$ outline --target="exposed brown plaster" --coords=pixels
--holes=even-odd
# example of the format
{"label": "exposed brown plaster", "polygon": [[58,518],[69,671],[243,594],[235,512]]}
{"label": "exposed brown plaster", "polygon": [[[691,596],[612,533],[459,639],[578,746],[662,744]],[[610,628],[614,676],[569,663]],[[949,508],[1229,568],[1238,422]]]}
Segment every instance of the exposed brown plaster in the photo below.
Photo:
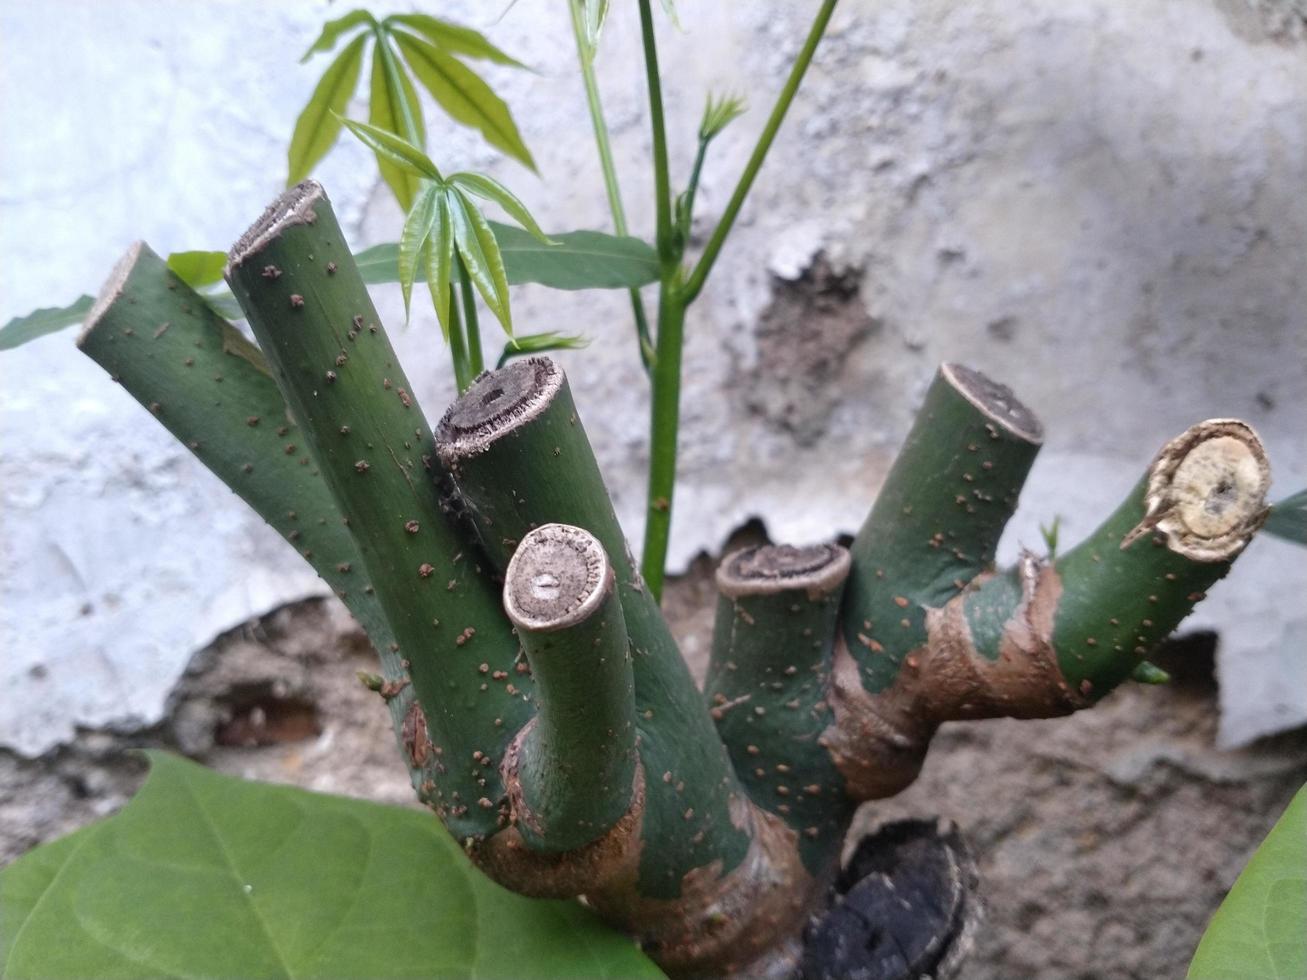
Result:
{"label": "exposed brown plaster", "polygon": [[976,651],[963,607],[965,591],[940,608],[926,610],[927,642],[909,653],[893,686],[878,694],[868,694],[842,636],[837,637],[830,699],[835,717],[820,739],[845,778],[847,795],[856,800],[887,798],[905,789],[918,775],[930,740],[940,723],[950,720],[995,717],[1037,718],[1065,715],[1089,703],[1068,686],[1060,671],[1052,641],[1054,619],[1063,588],[1056,569],[1025,552],[1018,563],[1023,597],[1004,627],[997,660],[989,660]]}

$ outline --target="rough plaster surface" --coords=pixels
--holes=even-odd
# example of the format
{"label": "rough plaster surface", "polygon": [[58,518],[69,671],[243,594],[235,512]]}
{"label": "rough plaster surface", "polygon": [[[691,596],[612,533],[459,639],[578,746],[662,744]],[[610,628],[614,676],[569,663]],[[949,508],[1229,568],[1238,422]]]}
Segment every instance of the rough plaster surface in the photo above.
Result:
{"label": "rough plaster surface", "polygon": [[[1240,415],[1261,430],[1273,456],[1277,496],[1306,484],[1307,324],[1307,14],[1298,0],[1167,0],[1159,3],[846,0],[713,278],[687,325],[681,475],[671,558],[677,568],[754,515],[779,539],[809,541],[856,529],[938,361],[960,359],[1010,383],[1044,418],[1049,436],[1003,550],[1039,542],[1038,523],[1061,513],[1065,540],[1075,540],[1112,506],[1163,441],[1204,416]],[[153,722],[191,652],[216,631],[316,587],[287,551],[62,335],[0,355],[2,544],[0,742],[32,755],[68,739],[76,726]],[[19,0],[0,9],[0,269],[0,319],[94,289],[132,239],[145,238],[158,250],[226,247],[279,189],[292,120],[320,71],[294,63],[335,6]],[[500,19],[483,4],[449,3],[441,12],[479,27],[539,69],[537,76],[487,69],[513,106],[545,181],[499,159],[470,132],[433,122],[432,152],[441,165],[486,169],[509,182],[548,228],[606,226],[606,213],[564,18],[557,4],[524,0]],[[720,210],[802,34],[804,4],[684,4],[685,32],[660,25],[674,173],[684,179],[704,90],[746,92],[754,109],[717,144],[699,194],[701,239]],[[1196,620],[1221,630],[1222,742],[1232,745],[1307,719],[1307,560],[1284,545],[1258,542]],[[565,295],[525,286],[514,297],[521,329],[582,329],[595,343],[563,361],[630,536],[640,538],[646,399],[623,295]],[[633,228],[652,228],[636,24],[620,9],[606,30],[599,70]],[[399,217],[360,149],[344,143],[319,170],[357,246],[396,238]],[[396,341],[428,413],[436,416],[453,392],[431,317],[421,315]],[[398,296],[384,294],[381,312],[398,323]]]}

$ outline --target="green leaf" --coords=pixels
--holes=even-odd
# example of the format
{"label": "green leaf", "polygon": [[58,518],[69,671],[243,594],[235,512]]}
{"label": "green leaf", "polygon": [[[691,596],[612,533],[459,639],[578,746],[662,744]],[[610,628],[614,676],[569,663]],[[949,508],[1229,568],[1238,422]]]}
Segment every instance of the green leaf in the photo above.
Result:
{"label": "green leaf", "polygon": [[1243,980],[1247,978],[1302,979],[1307,973],[1307,786],[1298,792],[1261,846],[1257,849],[1213,917],[1196,950],[1187,975],[1192,980]]}
{"label": "green leaf", "polygon": [[375,21],[371,14],[364,10],[356,10],[327,22],[318,38],[299,60],[301,64],[307,62],[314,54],[327,51],[334,47],[341,36],[356,27],[363,24],[375,25]]}
{"label": "green leaf", "polygon": [[[420,106],[415,89],[390,47],[387,34],[380,32],[374,51],[370,92],[369,123],[382,130],[407,137],[409,129],[415,137],[409,144],[425,148],[425,130]],[[390,188],[404,213],[410,210],[421,179],[394,164],[387,156],[377,152],[376,157],[380,174]]]}
{"label": "green leaf", "polygon": [[489,143],[534,171],[536,167],[533,157],[525,145],[507,106],[480,77],[456,59],[416,35],[395,31],[393,35],[402,53],[418,79],[453,120],[479,130]]}
{"label": "green leaf", "polygon": [[[659,274],[658,258],[651,246],[637,238],[616,236],[594,231],[559,232],[551,236],[557,245],[545,246],[524,230],[494,221],[488,221],[499,245],[509,285],[534,283],[561,290],[637,288],[657,281]],[[363,280],[370,285],[399,281],[397,265],[398,246],[392,242],[368,248],[355,256]]]}
{"label": "green leaf", "polygon": [[1307,545],[1307,489],[1285,498],[1273,505],[1263,529],[1268,533],[1300,545]]}
{"label": "green leaf", "polygon": [[353,120],[341,119],[342,123],[362,142],[380,157],[384,157],[397,167],[416,176],[436,181],[443,181],[437,167],[421,150],[389,131]]}
{"label": "green leaf", "polygon": [[448,182],[482,198],[497,203],[516,221],[540,242],[546,245],[556,244],[545,235],[522,202],[501,183],[487,175],[468,172],[454,173],[448,178]]}
{"label": "green leaf", "polygon": [[165,264],[185,283],[195,289],[214,284],[222,280],[227,257],[225,252],[218,251],[186,251],[170,253]]}
{"label": "green leaf", "polygon": [[597,50],[603,27],[609,11],[610,0],[572,0],[581,5],[587,48],[586,55],[592,59]]}
{"label": "green leaf", "polygon": [[443,191],[436,195],[435,220],[427,248],[427,279],[438,321],[447,344],[451,335],[450,309],[455,247],[456,247],[447,192]]}
{"label": "green leaf", "polygon": [[436,217],[437,200],[441,192],[435,183],[425,186],[406,219],[399,244],[398,265],[399,278],[404,302],[406,323],[409,316],[411,291],[423,250],[432,229],[433,221]]}
{"label": "green leaf", "polygon": [[710,141],[722,132],[729,124],[747,111],[747,102],[740,96],[724,96],[715,99],[710,93],[707,98],[699,130],[699,139],[704,142]]}
{"label": "green leaf", "polygon": [[11,318],[0,330],[0,350],[11,349],[41,337],[80,323],[84,320],[94,303],[94,297],[84,294],[71,305],[57,308],[40,308],[28,314]]}
{"label": "green leaf", "polygon": [[485,302],[510,338],[513,333],[507,279],[499,246],[494,234],[478,208],[466,193],[456,187],[446,191],[445,198],[452,223],[454,238],[463,267]]}
{"label": "green leaf", "polygon": [[491,61],[502,65],[529,70],[528,66],[510,56],[492,43],[482,34],[472,29],[454,24],[423,14],[400,14],[387,17],[385,24],[401,24],[423,35],[438,47],[452,54]]}
{"label": "green leaf", "polygon": [[1047,549],[1047,558],[1050,562],[1056,558],[1059,543],[1060,529],[1060,515],[1055,515],[1052,524],[1048,526],[1040,524],[1040,531]]}
{"label": "green leaf", "polygon": [[523,899],[498,886],[478,872],[431,814],[233,779],[167,754],[152,753],[149,780],[127,807],[111,819],[30,852],[0,873],[0,973],[13,977],[138,977],[142,976],[311,977],[656,977],[662,975],[631,941],[608,928],[577,903]]}
{"label": "green leaf", "polygon": [[516,336],[506,343],[496,364],[496,368],[502,368],[511,358],[555,350],[566,350],[581,349],[587,347],[591,341],[587,337],[580,335],[566,335],[555,331],[536,334]]}
{"label": "green leaf", "polygon": [[369,35],[365,34],[354,39],[326,70],[296,122],[288,152],[288,187],[299,183],[326,154],[338,138],[341,126],[341,116],[356,88],[361,70],[363,51]]}

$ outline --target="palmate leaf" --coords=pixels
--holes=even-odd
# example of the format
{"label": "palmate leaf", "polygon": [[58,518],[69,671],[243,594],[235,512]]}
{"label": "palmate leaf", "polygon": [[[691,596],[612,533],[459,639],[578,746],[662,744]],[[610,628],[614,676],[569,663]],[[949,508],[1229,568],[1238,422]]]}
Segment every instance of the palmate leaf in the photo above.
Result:
{"label": "palmate leaf", "polygon": [[348,119],[341,119],[342,124],[380,158],[384,158],[396,167],[410,175],[439,182],[444,181],[437,167],[421,150],[386,129]]}
{"label": "palmate leaf", "polygon": [[467,194],[457,187],[450,187],[444,195],[452,226],[454,240],[462,267],[484,301],[509,336],[513,334],[507,278],[500,249],[492,231],[483,215]]}
{"label": "palmate leaf", "polygon": [[331,50],[342,36],[355,28],[363,25],[376,26],[376,21],[367,10],[356,10],[327,22],[318,38],[299,60],[301,64],[305,63],[315,54]]}
{"label": "palmate leaf", "polygon": [[422,253],[431,232],[439,191],[436,184],[432,183],[424,187],[405,221],[398,250],[398,273],[404,303],[406,323],[410,314],[410,297],[418,266],[421,261]]}
{"label": "palmate leaf", "polygon": [[747,101],[741,96],[722,96],[715,98],[709,93],[699,128],[699,139],[705,142],[710,141],[720,134],[729,124],[747,111]]}
{"label": "palmate leaf", "polygon": [[446,343],[450,340],[450,319],[451,285],[453,279],[455,242],[447,193],[442,190],[435,193],[436,203],[433,226],[428,239],[427,252],[427,265],[428,285],[439,324]]}
{"label": "palmate leaf", "polygon": [[1263,528],[1265,532],[1300,545],[1307,545],[1307,490],[1303,490],[1281,500],[1273,505],[1269,516]]}
{"label": "palmate leaf", "polygon": [[352,40],[324,73],[296,123],[288,151],[288,187],[302,181],[333,146],[342,128],[340,118],[356,88],[361,71],[364,48],[370,36],[365,34]]}
{"label": "palmate leaf", "polygon": [[535,172],[536,167],[533,157],[523,141],[507,106],[478,75],[458,60],[417,35],[398,30],[391,32],[402,54],[418,80],[430,93],[437,103],[456,121],[479,130],[489,143]]}
{"label": "palmate leaf", "polygon": [[423,14],[399,14],[386,17],[385,25],[400,24],[424,36],[438,47],[452,54],[486,60],[511,67],[530,70],[526,65],[509,55],[493,44],[482,34],[472,29],[457,25]]}
{"label": "palmate leaf", "polygon": [[576,903],[527,899],[510,893],[479,873],[431,814],[237,780],[167,754],[151,753],[151,773],[137,796],[114,817],[29,853],[0,872],[0,974],[15,977],[237,976],[254,978],[298,976],[538,978],[565,976],[657,977],[662,975],[635,945]]}
{"label": "palmate leaf", "polygon": [[[369,123],[377,128],[400,136],[417,147],[425,147],[425,128],[419,101],[412,83],[384,36],[379,37],[374,49],[370,94]],[[377,153],[376,158],[381,175],[405,213],[409,212],[418,189],[420,178],[403,170],[385,156]]]}
{"label": "palmate leaf", "polygon": [[1250,860],[1212,918],[1200,942],[1187,973],[1188,980],[1242,980],[1255,977],[1270,980],[1297,980],[1307,975],[1307,787],[1302,788]]}
{"label": "palmate leaf", "polygon": [[451,174],[448,179],[449,183],[487,200],[497,203],[516,221],[535,238],[544,244],[549,245],[557,244],[546,236],[522,202],[501,183],[484,174],[465,172]]}

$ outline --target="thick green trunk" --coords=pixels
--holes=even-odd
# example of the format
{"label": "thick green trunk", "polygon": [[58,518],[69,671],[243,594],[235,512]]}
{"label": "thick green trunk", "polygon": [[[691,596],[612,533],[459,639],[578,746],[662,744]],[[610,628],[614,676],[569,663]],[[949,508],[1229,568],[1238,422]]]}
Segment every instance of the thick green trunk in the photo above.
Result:
{"label": "thick green trunk", "polygon": [[851,546],[852,567],[842,616],[844,640],[859,668],[867,692],[885,691],[896,680],[910,652],[926,642],[926,609],[942,607],[979,573],[991,567],[1001,533],[1016,507],[1018,495],[1041,444],[1042,426],[1007,388],[966,367],[947,364],[940,369],[868,517]]}
{"label": "thick green trunk", "polygon": [[731,819],[731,799],[744,796],[699,694],[662,615],[633,562],[562,371],[548,357],[522,359],[482,376],[448,411],[438,428],[439,452],[491,559],[501,569],[526,533],[545,523],[579,526],[595,536],[611,560],[634,659],[635,692],[641,756],[648,782],[640,868],[640,891],[649,897],[677,898],[685,873],[718,860],[726,872],[738,865],[748,849],[748,834]]}
{"label": "thick green trunk", "polygon": [[[382,690],[398,736],[414,699],[388,624],[366,575],[359,550],[313,460],[257,347],[219,316],[144,243],[136,243],[121,260],[88,318],[78,346],[136,398],[165,428],[297,550],[347,606],[378,649],[382,670]],[[408,765],[416,791],[435,776],[435,759]]]}
{"label": "thick green trunk", "polygon": [[504,606],[519,635],[535,678],[539,710],[535,720],[524,729],[508,765],[518,781],[508,780],[514,823],[529,848],[545,852],[567,852],[606,835],[630,809],[637,768],[634,688],[630,653],[621,606],[614,594],[614,572],[600,544],[588,533],[572,526],[549,524],[528,533],[507,568]]}
{"label": "thick green trunk", "polygon": [[431,433],[379,320],[323,190],[309,180],[284,193],[234,247],[226,274],[303,432],[307,444],[358,543],[365,568],[405,660],[421,708],[409,717],[406,733],[413,759],[432,753],[439,757],[431,802],[458,838],[478,838],[496,832],[507,817],[496,804],[505,795],[498,767],[511,738],[533,714],[529,678],[517,671],[519,646],[501,609],[499,591],[481,551],[445,519],[436,483],[438,467]]}
{"label": "thick green trunk", "polygon": [[717,571],[718,605],[705,692],[720,735],[727,746],[741,780],[756,803],[784,820],[796,832],[804,865],[814,877],[828,873],[837,860],[853,807],[845,794],[844,780],[818,739],[832,720],[828,697],[838,606],[850,565],[847,550],[835,545],[799,548],[766,545],[726,555]]}

